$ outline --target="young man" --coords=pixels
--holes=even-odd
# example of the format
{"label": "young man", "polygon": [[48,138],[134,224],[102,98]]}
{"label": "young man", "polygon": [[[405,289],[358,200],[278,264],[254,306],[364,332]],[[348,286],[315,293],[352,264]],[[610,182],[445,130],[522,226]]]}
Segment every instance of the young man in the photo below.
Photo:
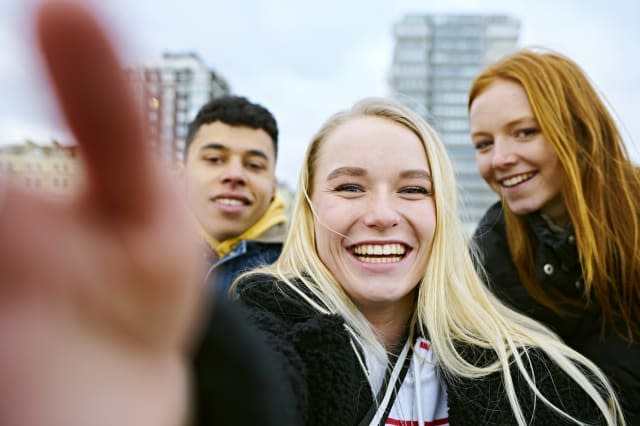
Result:
{"label": "young man", "polygon": [[261,264],[272,263],[279,255],[286,228],[285,206],[283,200],[277,194],[277,180],[275,174],[278,132],[276,120],[267,109],[242,97],[224,96],[213,100],[203,106],[189,126],[186,141],[182,171],[189,203],[199,225],[201,235],[206,244],[206,255],[211,266],[207,275],[208,280],[213,283],[218,291],[226,293],[235,278],[245,271]]}

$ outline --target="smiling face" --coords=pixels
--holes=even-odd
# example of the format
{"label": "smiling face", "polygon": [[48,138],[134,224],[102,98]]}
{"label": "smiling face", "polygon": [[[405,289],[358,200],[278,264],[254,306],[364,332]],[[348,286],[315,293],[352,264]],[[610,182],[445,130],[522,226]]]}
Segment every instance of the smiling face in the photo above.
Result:
{"label": "smiling face", "polygon": [[259,220],[267,209],[275,193],[276,188],[274,147],[270,137],[264,130],[241,126],[231,126],[219,121],[214,121],[199,128],[189,148],[183,171],[187,194],[191,208],[200,224],[211,237],[219,242],[239,235]]}
{"label": "smiling face", "polygon": [[496,80],[473,100],[470,109],[470,120],[473,143],[475,147],[478,171],[483,178],[493,189],[501,194],[514,214],[522,215],[540,210],[558,224],[567,223],[568,215],[562,200],[561,190],[564,179],[562,166],[553,148],[546,140],[532,110],[524,89],[517,83],[506,80]]}
{"label": "smiling face", "polygon": [[351,119],[335,128],[321,143],[314,168],[311,200],[317,214],[314,220],[317,253],[321,260],[366,317],[369,310],[400,310],[403,316],[410,315],[417,285],[425,274],[436,223],[429,166],[422,142],[411,130],[388,119],[366,116]]}

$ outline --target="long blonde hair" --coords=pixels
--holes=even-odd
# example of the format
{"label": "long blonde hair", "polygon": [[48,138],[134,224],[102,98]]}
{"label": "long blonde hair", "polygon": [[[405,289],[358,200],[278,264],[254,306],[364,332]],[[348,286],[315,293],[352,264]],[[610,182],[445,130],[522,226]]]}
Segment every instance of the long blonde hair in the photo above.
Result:
{"label": "long blonde hair", "polygon": [[[469,95],[469,105],[494,82],[501,79],[518,83],[523,88],[546,141],[553,147],[563,168],[564,176],[562,196],[574,228],[584,282],[583,306],[594,299],[603,311],[603,330],[607,324],[622,337],[631,342],[640,335],[640,222],[638,212],[640,205],[640,173],[629,157],[615,121],[579,66],[569,59],[555,52],[524,49],[501,60],[485,69],[473,82]],[[558,294],[553,294],[536,279],[534,238],[524,217],[518,216],[504,202],[504,210],[510,251],[523,285],[536,300],[559,313],[567,311],[563,305],[576,304],[569,299]]]}
{"label": "long blonde hair", "polygon": [[[467,377],[481,377],[498,371],[502,372],[508,397],[519,424],[527,424],[517,399],[510,370],[510,361],[515,360],[519,370],[541,400],[551,405],[535,386],[534,380],[527,371],[527,347],[541,348],[592,397],[610,424],[616,424],[618,406],[612,412],[588,377],[571,361],[576,360],[587,367],[609,395],[613,394],[605,378],[592,363],[563,344],[546,329],[532,320],[506,308],[487,290],[478,276],[468,248],[467,239],[457,215],[457,196],[454,172],[445,148],[432,128],[420,117],[409,109],[389,100],[373,98],[358,102],[351,109],[334,115],[325,123],[312,140],[306,152],[292,212],[289,232],[279,259],[274,264],[248,274],[268,273],[277,278],[283,285],[297,293],[320,312],[340,314],[356,340],[378,348],[383,353],[385,348],[371,325],[358,310],[319,258],[315,248],[314,222],[315,218],[310,191],[312,187],[320,145],[332,131],[353,118],[365,116],[381,117],[402,125],[414,132],[423,143],[431,173],[436,210],[436,225],[431,254],[424,276],[419,284],[415,310],[409,325],[411,330],[416,327],[430,338],[444,374]],[[469,344],[494,350],[499,359],[491,365],[479,367],[466,360],[458,351],[456,343]],[[559,408],[554,407],[557,412],[566,415]]]}

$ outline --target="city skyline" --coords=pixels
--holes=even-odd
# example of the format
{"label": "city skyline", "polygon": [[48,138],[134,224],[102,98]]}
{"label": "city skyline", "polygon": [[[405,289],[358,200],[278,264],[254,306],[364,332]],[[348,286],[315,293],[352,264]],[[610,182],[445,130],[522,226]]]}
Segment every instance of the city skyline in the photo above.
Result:
{"label": "city skyline", "polygon": [[[582,66],[609,102],[614,113],[624,125],[623,132],[635,161],[639,160],[640,122],[636,117],[640,104],[640,62],[636,44],[640,37],[640,29],[634,21],[640,16],[640,3],[630,0],[614,0],[605,4],[596,0],[559,2],[543,0],[528,8],[523,1],[466,0],[385,2],[381,1],[326,2],[322,4],[302,4],[292,1],[240,0],[232,4],[187,0],[175,5],[168,2],[145,0],[134,2],[115,0],[107,4],[86,0],[97,10],[121,48],[124,63],[160,57],[165,52],[196,52],[206,64],[229,82],[232,92],[262,103],[274,112],[281,128],[280,155],[277,173],[279,179],[295,187],[300,161],[311,135],[329,115],[364,96],[390,96],[388,79],[391,66],[393,43],[393,25],[406,14],[453,13],[510,14],[522,22],[520,45],[539,45],[552,48],[569,56]],[[0,0],[0,83],[4,96],[0,108],[0,143],[15,143],[27,138],[43,143],[55,138],[64,141],[64,132],[32,46],[33,40],[28,10],[36,1]]]}

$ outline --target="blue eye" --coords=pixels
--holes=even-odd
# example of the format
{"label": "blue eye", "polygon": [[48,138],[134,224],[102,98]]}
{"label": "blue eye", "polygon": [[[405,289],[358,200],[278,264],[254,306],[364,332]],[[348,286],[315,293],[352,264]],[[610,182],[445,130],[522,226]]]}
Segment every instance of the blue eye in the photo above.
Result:
{"label": "blue eye", "polygon": [[418,186],[414,186],[410,187],[407,187],[402,189],[400,192],[404,193],[413,194],[428,194],[429,192],[426,188]]}
{"label": "blue eye", "polygon": [[340,192],[361,192],[364,190],[359,185],[353,184],[342,184],[333,189],[335,190],[333,191]]}
{"label": "blue eye", "polygon": [[521,129],[516,132],[516,137],[521,138],[529,138],[539,133],[539,129],[537,128],[524,128],[526,129]]}
{"label": "blue eye", "polygon": [[474,148],[479,151],[481,151],[488,148],[489,147],[493,144],[493,141],[489,140],[484,140],[480,141],[476,142],[478,143],[474,143]]}

